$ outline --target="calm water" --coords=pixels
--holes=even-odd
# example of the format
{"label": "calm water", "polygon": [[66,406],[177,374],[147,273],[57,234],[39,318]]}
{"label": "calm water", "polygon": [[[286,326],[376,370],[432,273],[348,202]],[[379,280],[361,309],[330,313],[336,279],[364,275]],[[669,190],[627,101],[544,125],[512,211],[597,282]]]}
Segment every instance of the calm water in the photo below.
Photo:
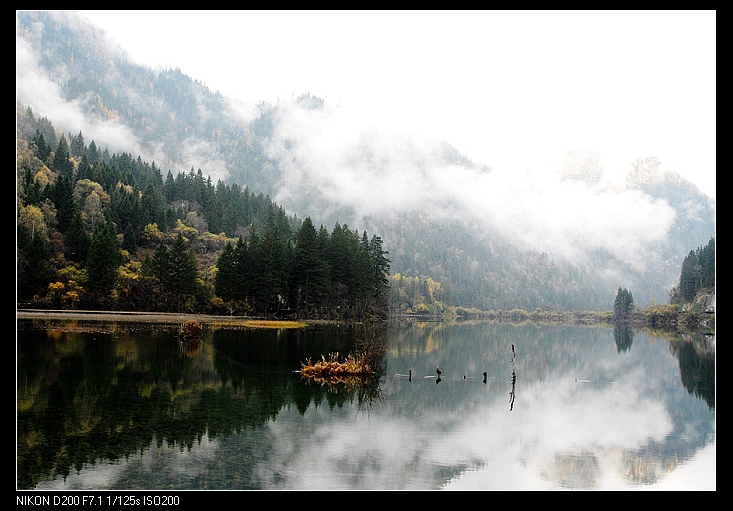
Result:
{"label": "calm water", "polygon": [[[176,327],[153,324],[17,321],[17,488],[45,490],[332,489],[458,490],[639,489],[716,489],[715,338],[702,336],[686,341],[604,328],[515,326],[480,323],[433,323],[401,322],[368,329],[362,326],[315,326],[300,330],[258,331],[205,326],[202,344],[186,348],[178,342]],[[388,347],[380,378],[368,386],[317,384],[294,373],[303,361],[336,351],[346,355],[364,338],[383,338]],[[442,369],[439,381],[434,367]]]}

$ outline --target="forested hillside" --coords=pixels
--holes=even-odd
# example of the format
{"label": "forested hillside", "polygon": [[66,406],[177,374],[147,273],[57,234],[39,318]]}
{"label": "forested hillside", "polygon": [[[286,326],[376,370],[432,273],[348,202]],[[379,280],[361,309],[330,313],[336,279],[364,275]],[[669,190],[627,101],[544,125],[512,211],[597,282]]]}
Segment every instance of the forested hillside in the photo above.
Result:
{"label": "forested hillside", "polygon": [[[393,311],[438,311],[449,305],[483,309],[610,310],[618,286],[633,289],[637,304],[667,301],[689,247],[704,244],[715,232],[715,203],[677,175],[663,172],[655,158],[641,158],[633,164],[622,190],[631,197],[663,206],[675,216],[665,238],[639,245],[619,241],[594,245],[605,233],[572,233],[567,242],[568,253],[576,249],[583,256],[572,259],[532,246],[524,226],[511,227],[512,211],[501,212],[500,219],[481,225],[466,206],[456,203],[437,184],[451,181],[447,173],[492,176],[492,168],[473,162],[446,143],[421,153],[416,148],[414,161],[406,162],[434,192],[433,202],[416,204],[396,212],[359,211],[360,196],[351,204],[325,193],[332,183],[310,179],[302,172],[304,144],[293,136],[293,114],[318,116],[325,111],[325,100],[305,93],[291,103],[261,104],[244,116],[232,101],[208,89],[204,82],[190,78],[177,69],[153,70],[134,64],[99,31],[78,19],[71,22],[64,15],[50,12],[18,12],[18,36],[37,57],[37,66],[55,83],[64,102],[85,116],[86,127],[109,135],[102,144],[77,125],[54,129],[57,119],[33,118],[33,102],[19,106],[19,187],[23,207],[36,206],[46,215],[47,226],[58,220],[55,250],[58,255],[63,231],[74,220],[72,207],[59,197],[77,194],[83,223],[90,238],[103,213],[91,213],[95,206],[101,211],[109,199],[109,209],[141,208],[110,219],[123,237],[128,230],[126,248],[154,251],[160,235],[172,246],[179,231],[199,258],[200,278],[215,292],[214,276],[206,273],[229,242],[235,251],[238,238],[264,240],[267,229],[275,223],[281,243],[288,239],[293,251],[302,219],[310,218],[314,226],[326,225],[329,236],[346,229],[352,244],[364,245],[364,230],[381,240],[383,252],[389,254],[392,291],[388,301]],[[348,182],[348,165],[364,168],[372,176],[380,176],[390,161],[365,143],[356,146],[333,178]],[[572,183],[594,182],[598,170],[583,162],[566,171],[564,179]],[[607,215],[638,216],[640,222],[649,211],[632,208]],[[22,297],[44,294],[25,282]],[[261,310],[288,309],[293,303],[263,306]],[[375,195],[375,189],[365,189],[362,195]],[[129,198],[140,193],[139,205]],[[320,306],[336,303],[326,297]],[[210,296],[196,301],[210,303]]]}
{"label": "forested hillside", "polygon": [[389,262],[380,237],[351,230],[347,225],[316,229],[310,218],[290,217],[266,196],[204,177],[201,170],[163,176],[156,166],[124,153],[119,155],[98,151],[93,140],[87,147],[81,134],[56,137],[49,120],[36,118],[31,108],[18,104],[17,193],[17,291],[20,304],[37,307],[252,314],[278,316],[361,318],[387,315]]}
{"label": "forested hillside", "polygon": [[709,290],[715,290],[716,278],[716,262],[715,239],[713,236],[705,246],[700,246],[695,250],[691,250],[684,260],[681,267],[679,282],[678,286],[672,291],[672,303],[688,303],[692,301],[700,291]]}

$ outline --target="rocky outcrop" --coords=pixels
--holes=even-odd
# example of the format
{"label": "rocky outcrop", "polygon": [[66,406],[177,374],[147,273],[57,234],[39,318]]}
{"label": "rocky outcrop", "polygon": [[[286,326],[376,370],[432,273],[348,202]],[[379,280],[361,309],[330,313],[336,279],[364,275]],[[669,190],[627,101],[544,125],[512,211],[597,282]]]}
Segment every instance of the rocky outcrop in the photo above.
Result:
{"label": "rocky outcrop", "polygon": [[715,308],[716,304],[715,295],[715,288],[711,291],[700,291],[692,302],[683,306],[682,312],[687,313],[696,313],[715,314]]}
{"label": "rocky outcrop", "polygon": [[700,291],[692,302],[684,305],[679,316],[679,323],[691,327],[706,330],[713,333],[715,332],[715,318],[716,306],[715,287],[712,290]]}
{"label": "rocky outcrop", "polygon": [[715,304],[715,292],[714,289],[711,295],[711,300],[708,301],[705,305],[705,312],[714,314],[716,305]]}

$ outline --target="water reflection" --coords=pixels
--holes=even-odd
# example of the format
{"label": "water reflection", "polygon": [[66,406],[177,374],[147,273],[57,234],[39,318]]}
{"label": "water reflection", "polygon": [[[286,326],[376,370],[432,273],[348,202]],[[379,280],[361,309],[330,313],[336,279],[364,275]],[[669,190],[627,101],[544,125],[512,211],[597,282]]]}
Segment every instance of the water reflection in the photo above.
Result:
{"label": "water reflection", "polygon": [[[291,331],[253,331],[206,327],[202,343],[195,350],[183,349],[173,328],[110,324],[93,333],[82,323],[63,328],[18,322],[18,488],[51,489],[626,489],[663,487],[673,481],[700,489],[715,488],[715,390],[714,339],[663,339],[636,332],[633,341],[619,344],[618,335],[610,329],[518,326],[481,324],[399,323],[382,332],[365,332],[361,326],[317,327]],[[385,336],[389,349],[379,377],[366,386],[346,381],[330,384],[307,381],[294,372],[304,360],[332,352],[348,353],[367,336]],[[689,463],[709,477],[678,481]]]}

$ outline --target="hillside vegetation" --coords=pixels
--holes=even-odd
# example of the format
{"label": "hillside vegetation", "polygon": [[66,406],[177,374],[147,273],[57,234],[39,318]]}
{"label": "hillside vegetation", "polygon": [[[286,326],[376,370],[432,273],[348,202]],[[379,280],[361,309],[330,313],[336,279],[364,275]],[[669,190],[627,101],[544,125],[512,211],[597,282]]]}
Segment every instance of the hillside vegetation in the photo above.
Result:
{"label": "hillside vegetation", "polygon": [[85,309],[189,312],[347,318],[384,317],[388,311],[389,260],[378,236],[350,229],[346,224],[316,229],[310,218],[290,217],[267,197],[220,181],[215,185],[199,171],[163,178],[157,166],[129,156],[100,153],[93,142],[86,146],[82,134],[61,137],[52,151],[40,128],[52,126],[19,104],[17,181],[18,231],[17,299],[27,307]]}
{"label": "hillside vegetation", "polygon": [[[39,67],[57,84],[64,101],[83,112],[90,126],[117,126],[120,136],[109,139],[123,149],[100,146],[76,125],[60,130],[54,120],[33,114],[34,104],[17,105],[19,246],[18,293],[21,302],[66,298],[78,306],[104,302],[70,286],[81,285],[82,275],[68,269],[73,262],[81,272],[88,254],[80,223],[91,243],[97,226],[111,225],[123,254],[121,279],[142,274],[146,256],[152,261],[161,240],[170,251],[181,233],[184,248],[195,254],[199,273],[196,300],[187,299],[174,307],[214,307],[221,310],[288,314],[304,305],[315,314],[344,314],[335,304],[346,296],[352,314],[375,306],[362,294],[374,284],[343,283],[346,277],[330,274],[327,282],[348,286],[324,296],[312,287],[310,270],[306,276],[308,297],[290,280],[269,297],[227,295],[226,286],[216,289],[217,262],[228,242],[235,251],[239,238],[253,243],[249,257],[274,240],[294,260],[300,227],[308,217],[321,240],[334,237],[352,247],[343,253],[360,254],[381,252],[390,263],[389,293],[379,292],[377,309],[397,312],[440,314],[446,310],[609,311],[618,287],[632,288],[637,305],[667,302],[686,254],[715,233],[715,203],[675,173],[663,172],[656,158],[641,158],[631,164],[624,189],[674,209],[674,220],[668,233],[642,253],[629,254],[647,264],[632,266],[619,253],[602,247],[591,248],[582,258],[573,261],[524,245],[520,228],[510,240],[506,230],[480,226],[448,200],[439,207],[459,211],[453,216],[438,215],[435,204],[427,203],[391,215],[365,217],[350,206],[333,202],[306,179],[292,193],[288,209],[270,198],[280,194],[299,141],[280,136],[288,108],[315,115],[325,109],[325,100],[305,93],[290,104],[258,104],[255,114],[240,115],[233,102],[176,69],[153,70],[134,64],[100,32],[83,20],[69,20],[70,13],[17,12],[18,36],[37,54]],[[491,167],[475,163],[446,143],[416,157],[415,168],[427,173],[427,160],[439,162],[441,171],[469,170],[478,177],[492,174]],[[111,296],[112,301],[129,299],[128,307],[165,306],[144,288]],[[576,182],[592,182],[598,169],[581,157],[563,178]],[[366,147],[359,147],[360,162],[378,175],[383,161]],[[271,269],[266,278],[281,281],[282,270]],[[282,143],[279,154],[272,151],[275,139]],[[49,298],[48,283],[58,286]],[[33,242],[37,233],[46,243]],[[48,261],[33,267],[29,261]],[[609,211],[607,215],[635,213]]]}

